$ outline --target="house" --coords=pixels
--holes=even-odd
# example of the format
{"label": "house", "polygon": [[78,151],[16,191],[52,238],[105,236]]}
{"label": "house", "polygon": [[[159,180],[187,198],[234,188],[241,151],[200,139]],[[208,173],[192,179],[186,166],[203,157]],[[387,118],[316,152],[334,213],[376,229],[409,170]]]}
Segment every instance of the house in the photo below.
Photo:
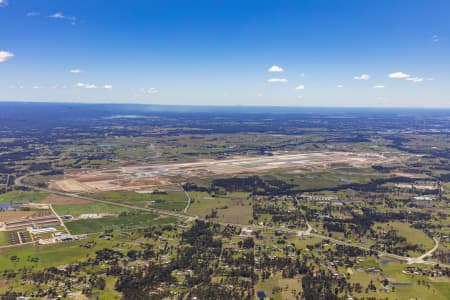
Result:
{"label": "house", "polygon": [[253,233],[253,230],[250,229],[245,227],[246,228],[242,228],[240,235],[242,237],[251,237]]}

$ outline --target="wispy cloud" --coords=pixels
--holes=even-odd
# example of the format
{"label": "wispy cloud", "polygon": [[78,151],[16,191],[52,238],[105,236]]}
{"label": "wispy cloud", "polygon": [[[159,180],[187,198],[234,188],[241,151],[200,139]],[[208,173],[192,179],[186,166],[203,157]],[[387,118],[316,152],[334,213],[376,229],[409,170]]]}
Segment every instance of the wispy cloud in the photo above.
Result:
{"label": "wispy cloud", "polygon": [[8,1],[6,0],[0,0],[0,7],[3,7],[7,5],[8,3]]}
{"label": "wispy cloud", "polygon": [[289,81],[285,78],[270,78],[266,81],[270,83],[284,83]]}
{"label": "wispy cloud", "polygon": [[147,91],[148,94],[154,94],[159,93],[159,90],[155,88],[151,87],[153,88],[149,88]]}
{"label": "wispy cloud", "polygon": [[339,88],[343,88],[345,86],[341,85],[337,85],[336,87]]}
{"label": "wispy cloud", "polygon": [[109,90],[113,88],[113,86],[108,84],[107,85],[103,85],[103,89],[105,89]]}
{"label": "wispy cloud", "polygon": [[372,87],[375,89],[382,89],[386,87],[383,85],[376,85]]}
{"label": "wispy cloud", "polygon": [[275,72],[280,73],[284,71],[285,70],[281,67],[276,65],[271,66],[268,70],[268,72]]}
{"label": "wispy cloud", "polygon": [[73,16],[67,16],[60,12],[57,12],[53,14],[48,16],[48,18],[57,19],[65,20],[70,21],[72,25],[76,25],[77,18]]}
{"label": "wispy cloud", "polygon": [[438,43],[444,41],[448,40],[447,39],[447,38],[437,35],[433,35],[431,39],[432,42],[434,43]]}
{"label": "wispy cloud", "polygon": [[95,84],[83,83],[80,82],[80,83],[75,84],[75,87],[80,88],[91,89],[95,89],[98,87]]}
{"label": "wispy cloud", "polygon": [[10,85],[9,88],[12,89],[22,89],[26,88],[20,83],[15,84],[17,85]]}
{"label": "wispy cloud", "polygon": [[418,77],[417,77],[410,77],[405,79],[408,81],[410,81],[418,83],[418,82],[422,82],[426,79]]}
{"label": "wispy cloud", "polygon": [[29,12],[25,15],[28,17],[35,17],[40,16],[40,12]]}
{"label": "wispy cloud", "polygon": [[0,63],[2,63],[14,57],[14,54],[12,52],[6,51],[1,50],[0,53]]}
{"label": "wispy cloud", "polygon": [[304,90],[305,88],[305,86],[303,85],[299,85],[294,89],[299,90]]}
{"label": "wispy cloud", "polygon": [[368,74],[363,74],[359,76],[354,76],[353,79],[358,80],[369,80],[371,76]]}
{"label": "wispy cloud", "polygon": [[78,69],[72,69],[68,71],[73,74],[78,74],[82,73],[82,70]]}

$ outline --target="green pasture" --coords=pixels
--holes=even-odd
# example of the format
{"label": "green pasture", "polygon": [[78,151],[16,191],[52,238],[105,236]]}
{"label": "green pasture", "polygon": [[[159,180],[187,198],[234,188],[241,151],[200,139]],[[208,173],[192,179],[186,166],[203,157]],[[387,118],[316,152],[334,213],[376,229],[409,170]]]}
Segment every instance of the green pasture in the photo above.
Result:
{"label": "green pasture", "polygon": [[86,233],[101,232],[107,229],[131,229],[149,226],[152,225],[159,225],[175,223],[177,219],[173,218],[158,218],[157,214],[143,213],[137,213],[139,214],[134,214],[115,217],[109,217],[98,219],[92,219],[71,221],[66,223],[66,225],[72,234],[81,234]]}

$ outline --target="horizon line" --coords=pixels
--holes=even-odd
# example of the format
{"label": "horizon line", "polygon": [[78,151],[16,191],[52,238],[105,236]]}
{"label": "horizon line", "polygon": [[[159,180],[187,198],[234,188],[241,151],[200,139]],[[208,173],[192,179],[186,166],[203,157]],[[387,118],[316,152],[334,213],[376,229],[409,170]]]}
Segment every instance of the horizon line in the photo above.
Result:
{"label": "horizon line", "polygon": [[404,109],[427,110],[435,110],[439,109],[450,110],[450,106],[446,107],[438,106],[370,106],[312,106],[308,105],[304,106],[274,105],[264,105],[242,104],[232,104],[228,105],[220,104],[170,104],[153,103],[131,102],[91,102],[69,101],[56,101],[34,100],[0,100],[0,104],[11,103],[34,104],[32,103],[49,104],[68,104],[91,105],[133,105],[148,106],[171,107],[199,107],[222,108],[297,108],[332,109]]}

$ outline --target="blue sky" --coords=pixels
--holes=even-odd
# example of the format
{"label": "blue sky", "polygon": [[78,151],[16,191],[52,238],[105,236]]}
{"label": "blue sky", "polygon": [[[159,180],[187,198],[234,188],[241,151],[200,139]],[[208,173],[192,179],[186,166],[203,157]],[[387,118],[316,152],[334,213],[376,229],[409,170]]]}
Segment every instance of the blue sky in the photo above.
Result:
{"label": "blue sky", "polygon": [[0,0],[0,101],[50,101],[143,103],[197,105],[275,105],[298,106],[375,106],[450,107],[450,0],[329,0],[263,1],[244,0],[174,1],[34,0]]}

